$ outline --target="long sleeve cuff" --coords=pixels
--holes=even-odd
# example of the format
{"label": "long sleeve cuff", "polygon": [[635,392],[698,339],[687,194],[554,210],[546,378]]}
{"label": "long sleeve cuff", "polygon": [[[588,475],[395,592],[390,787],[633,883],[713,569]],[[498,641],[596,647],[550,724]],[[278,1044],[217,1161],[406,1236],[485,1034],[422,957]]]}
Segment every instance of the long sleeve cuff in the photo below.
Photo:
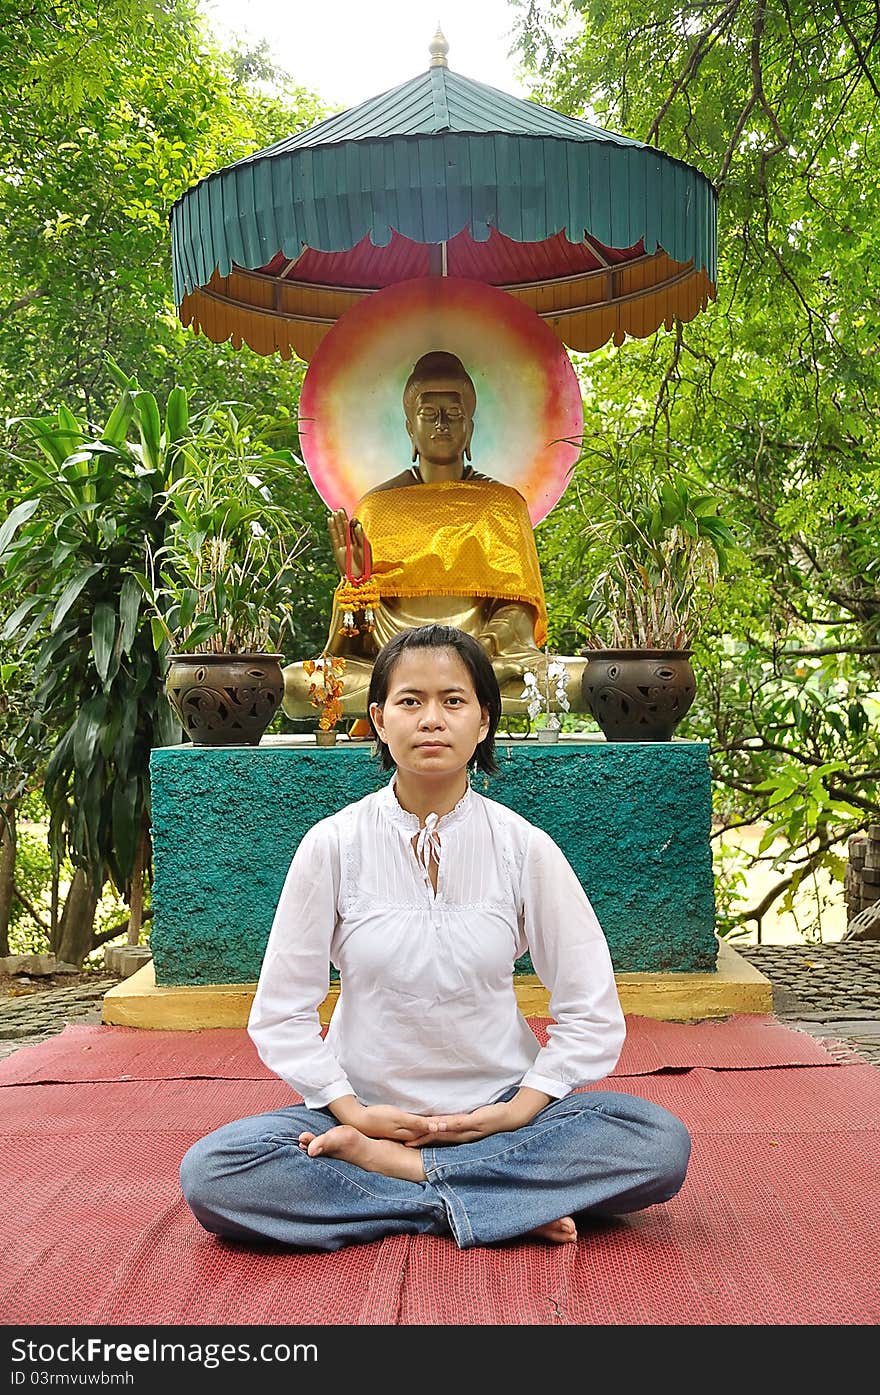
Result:
{"label": "long sleeve cuff", "polygon": [[307,1107],[315,1109],[322,1108],[337,1098],[349,1095],[357,1095],[350,1083],[344,1076],[333,1083],[314,1092],[304,1093],[304,1102]]}
{"label": "long sleeve cuff", "polygon": [[530,1070],[525,1075],[520,1083],[520,1087],[526,1087],[534,1089],[555,1098],[562,1098],[568,1095],[573,1089],[572,1085],[557,1079],[544,1076],[534,1070]]}

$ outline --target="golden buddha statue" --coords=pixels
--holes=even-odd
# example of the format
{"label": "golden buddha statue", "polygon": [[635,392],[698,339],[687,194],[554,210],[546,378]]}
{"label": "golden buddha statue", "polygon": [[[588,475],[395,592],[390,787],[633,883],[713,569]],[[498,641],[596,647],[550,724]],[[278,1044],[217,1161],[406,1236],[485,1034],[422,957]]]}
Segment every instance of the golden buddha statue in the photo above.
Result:
{"label": "golden buddha statue", "polygon": [[[403,629],[434,623],[453,625],[474,636],[486,649],[498,678],[504,713],[525,714],[524,673],[531,669],[543,685],[547,618],[543,586],[528,506],[519,491],[474,470],[470,462],[476,403],[475,386],[458,357],[436,350],[420,357],[404,387],[403,402],[406,427],[412,443],[413,466],[365,493],[350,522],[343,508],[329,514],[328,529],[340,576],[362,577],[369,559],[380,599],[372,606],[372,628],[346,634],[339,592],[335,597],[326,652],[346,658],[341,708],[345,716],[365,717],[373,659],[384,644]],[[309,696],[310,677],[299,662],[285,666],[284,712],[298,719],[314,711]],[[566,658],[570,709],[580,710],[581,678],[586,658]]]}

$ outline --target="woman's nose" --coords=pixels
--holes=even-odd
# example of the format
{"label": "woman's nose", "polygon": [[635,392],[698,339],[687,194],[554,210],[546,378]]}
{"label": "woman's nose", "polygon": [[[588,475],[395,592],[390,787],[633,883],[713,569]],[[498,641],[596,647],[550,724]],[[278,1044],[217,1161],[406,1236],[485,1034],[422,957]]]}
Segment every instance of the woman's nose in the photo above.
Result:
{"label": "woman's nose", "polygon": [[442,725],[445,719],[442,707],[438,705],[426,704],[421,713],[420,724],[433,726],[438,724]]}

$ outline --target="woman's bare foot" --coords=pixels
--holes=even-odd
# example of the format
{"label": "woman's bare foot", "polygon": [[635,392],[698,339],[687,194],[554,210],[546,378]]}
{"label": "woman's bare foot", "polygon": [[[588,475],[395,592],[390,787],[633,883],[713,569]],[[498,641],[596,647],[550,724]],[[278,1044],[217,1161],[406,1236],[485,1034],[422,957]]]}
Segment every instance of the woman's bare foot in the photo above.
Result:
{"label": "woman's bare foot", "polygon": [[319,1135],[306,1131],[299,1135],[299,1147],[311,1157],[328,1156],[338,1158],[372,1172],[403,1180],[422,1182],[426,1180],[419,1150],[407,1147],[394,1141],[369,1138],[352,1126],[338,1125]]}
{"label": "woman's bare foot", "polygon": [[566,1216],[533,1229],[529,1234],[545,1239],[553,1243],[560,1244],[573,1243],[577,1241],[577,1229],[574,1221],[571,1217]]}

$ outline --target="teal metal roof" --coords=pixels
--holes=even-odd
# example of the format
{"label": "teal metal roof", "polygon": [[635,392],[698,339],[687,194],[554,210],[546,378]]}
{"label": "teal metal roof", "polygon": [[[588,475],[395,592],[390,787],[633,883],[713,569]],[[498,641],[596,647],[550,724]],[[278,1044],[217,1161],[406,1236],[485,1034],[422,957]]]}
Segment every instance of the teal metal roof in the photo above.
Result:
{"label": "teal metal roof", "polygon": [[438,66],[391,90],[326,119],[307,129],[235,163],[240,165],[290,151],[349,140],[431,135],[447,132],[474,134],[500,133],[550,137],[580,141],[591,140],[609,141],[615,144],[644,148],[641,143],[609,132],[588,123],[516,97]]}
{"label": "teal metal roof", "polygon": [[293,261],[305,246],[330,253],[353,249],[368,233],[375,245],[387,246],[393,229],[422,244],[447,242],[467,226],[475,241],[486,241],[492,227],[518,242],[540,242],[562,231],[576,244],[588,233],[607,247],[627,248],[642,240],[649,255],[660,246],[675,262],[692,262],[716,280],[716,194],[701,172],[650,147],[432,65],[426,73],[210,175],[178,199],[170,213],[176,301],[209,281],[215,270],[228,276],[233,263],[252,270],[266,266],[279,252]]}

